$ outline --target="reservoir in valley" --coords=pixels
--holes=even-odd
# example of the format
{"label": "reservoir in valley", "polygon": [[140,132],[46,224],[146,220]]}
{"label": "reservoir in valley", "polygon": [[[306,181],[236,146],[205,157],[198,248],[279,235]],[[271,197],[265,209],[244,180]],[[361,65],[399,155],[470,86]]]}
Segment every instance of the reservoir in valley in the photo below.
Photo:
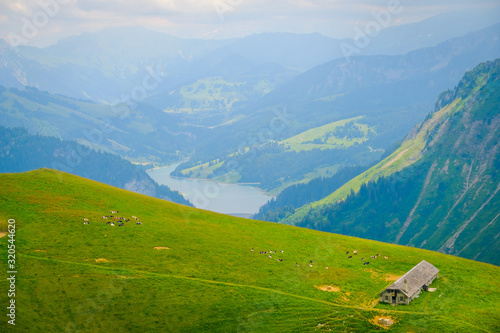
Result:
{"label": "reservoir in valley", "polygon": [[249,218],[258,212],[259,208],[272,198],[259,188],[249,185],[220,183],[215,181],[199,179],[182,178],[170,176],[172,172],[179,164],[175,164],[167,167],[154,168],[147,171],[151,178],[161,185],[165,185],[172,189],[179,192],[197,208],[204,209],[216,212]]}

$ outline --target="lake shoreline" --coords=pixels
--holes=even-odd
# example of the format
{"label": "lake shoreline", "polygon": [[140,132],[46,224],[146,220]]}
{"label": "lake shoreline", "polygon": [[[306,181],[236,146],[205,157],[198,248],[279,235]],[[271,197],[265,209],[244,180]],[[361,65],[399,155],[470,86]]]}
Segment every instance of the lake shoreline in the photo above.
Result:
{"label": "lake shoreline", "polygon": [[[193,180],[211,182],[223,185],[234,185],[251,186],[259,188],[262,192],[267,194],[268,195],[273,196],[271,192],[261,188],[258,186],[262,183],[255,182],[257,183],[244,183],[236,182],[234,183],[222,182],[211,179],[205,178],[198,178],[184,177],[174,176],[170,175],[169,177],[174,179],[185,180]],[[148,169],[145,171],[149,174],[150,171],[157,170],[170,167],[170,165],[165,165],[167,166],[161,166]]]}
{"label": "lake shoreline", "polygon": [[175,163],[168,166],[160,166],[145,170],[151,178],[161,185],[165,185],[174,190],[179,192],[197,208],[209,210],[225,214],[247,218],[250,218],[257,213],[262,206],[275,197],[259,187],[254,183],[226,183],[208,179],[202,179],[173,176],[171,174],[179,164]]}

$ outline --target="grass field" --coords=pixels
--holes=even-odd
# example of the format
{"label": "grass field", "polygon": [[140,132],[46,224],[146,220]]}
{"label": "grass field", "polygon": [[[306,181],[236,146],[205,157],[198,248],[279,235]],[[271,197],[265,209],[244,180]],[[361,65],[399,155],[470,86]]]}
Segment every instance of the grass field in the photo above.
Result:
{"label": "grass field", "polygon": [[[5,317],[0,323],[0,331],[29,332],[299,332],[325,331],[346,332],[377,332],[384,329],[371,322],[376,317],[389,317],[397,322],[388,329],[395,332],[497,332],[500,328],[498,267],[433,252],[304,229],[278,224],[241,219],[187,207],[133,193],[53,170],[43,169],[26,173],[0,175],[0,231],[6,230],[7,218],[16,220],[16,327],[9,326]],[[408,306],[394,307],[377,303],[379,292],[424,258],[440,270],[440,276],[433,284],[437,291],[423,294]],[[8,303],[6,273],[8,236],[0,239],[1,258],[0,303],[4,310]],[[110,210],[120,210],[118,215],[128,218],[136,216],[144,223],[126,222],[124,227],[111,227],[100,216],[110,214]],[[365,267],[359,258],[347,259],[346,251],[356,250],[365,258],[378,253],[382,255]],[[259,251],[276,251],[271,260]],[[320,290],[318,286],[332,286],[332,292]],[[83,224],[82,218],[90,219],[88,225]]]}
{"label": "grass field", "polygon": [[[360,144],[368,140],[369,131],[374,131],[374,129],[369,127],[368,125],[359,123],[359,120],[363,119],[363,116],[359,116],[334,122],[318,127],[310,129],[280,142],[286,146],[289,150],[296,151],[301,151],[315,149],[344,149],[349,147],[356,143]],[[347,137],[343,134],[339,135],[334,131],[352,122],[351,128],[358,130],[360,135],[353,137]]]}

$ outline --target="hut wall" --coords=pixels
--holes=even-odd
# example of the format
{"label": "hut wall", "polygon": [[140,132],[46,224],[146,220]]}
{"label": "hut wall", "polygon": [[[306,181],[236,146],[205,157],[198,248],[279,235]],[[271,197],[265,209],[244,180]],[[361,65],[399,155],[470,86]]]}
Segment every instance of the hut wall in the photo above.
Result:
{"label": "hut wall", "polygon": [[[407,297],[402,291],[398,290],[386,290],[381,294],[380,298],[380,302],[392,304],[409,304],[410,298]],[[395,297],[394,301],[393,297]]]}

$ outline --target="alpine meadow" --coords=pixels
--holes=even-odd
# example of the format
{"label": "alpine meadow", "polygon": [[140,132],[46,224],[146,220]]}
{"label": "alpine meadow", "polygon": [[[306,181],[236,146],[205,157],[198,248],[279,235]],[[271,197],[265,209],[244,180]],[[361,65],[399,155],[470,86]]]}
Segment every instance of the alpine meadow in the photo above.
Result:
{"label": "alpine meadow", "polygon": [[175,332],[416,332],[500,332],[500,6],[497,0],[416,1],[235,1],[231,0],[167,1],[24,0],[0,3],[0,310],[0,332],[44,333]]}

